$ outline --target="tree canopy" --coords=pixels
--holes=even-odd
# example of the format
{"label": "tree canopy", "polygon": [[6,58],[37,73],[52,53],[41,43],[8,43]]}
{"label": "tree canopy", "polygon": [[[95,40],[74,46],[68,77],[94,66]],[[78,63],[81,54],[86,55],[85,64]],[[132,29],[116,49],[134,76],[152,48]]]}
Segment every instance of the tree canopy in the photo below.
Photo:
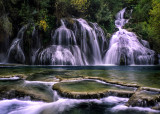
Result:
{"label": "tree canopy", "polygon": [[104,30],[106,34],[112,34],[116,31],[114,23],[116,13],[120,10],[126,6],[128,10],[133,9],[132,19],[130,19],[130,23],[124,27],[126,27],[136,33],[139,37],[147,40],[151,43],[151,47],[160,53],[160,47],[158,43],[160,43],[160,28],[159,30],[160,22],[160,0],[0,0],[0,30],[13,37],[17,34],[18,30],[25,24],[31,23],[38,27],[46,33],[49,31],[54,30],[60,25],[60,19],[65,18],[69,19],[74,18],[83,18],[89,21],[93,22],[97,22]]}

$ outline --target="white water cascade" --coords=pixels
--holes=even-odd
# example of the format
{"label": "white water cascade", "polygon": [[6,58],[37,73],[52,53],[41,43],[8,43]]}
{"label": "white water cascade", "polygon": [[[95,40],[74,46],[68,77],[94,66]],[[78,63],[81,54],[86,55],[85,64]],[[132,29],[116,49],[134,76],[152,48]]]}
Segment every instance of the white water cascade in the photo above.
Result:
{"label": "white water cascade", "polygon": [[68,22],[65,20],[61,20],[61,27],[58,28],[52,36],[52,45],[51,45],[39,52],[36,63],[38,64],[63,65],[91,65],[102,64],[102,53],[106,50],[105,46],[107,42],[102,29],[95,23],[89,23],[83,19],[73,19],[74,23],[72,27],[71,28],[67,28],[67,26]]}
{"label": "white water cascade", "polygon": [[[126,8],[125,8],[122,10],[117,14],[115,23],[116,27],[117,28],[119,29],[112,37],[110,41],[109,48],[109,49],[104,58],[104,63],[107,64],[113,64],[118,65],[123,64],[127,65],[138,64],[154,64],[154,56],[155,52],[154,51],[149,49],[149,47],[147,43],[143,41],[144,44],[142,45],[139,40],[138,40],[136,35],[132,32],[126,31],[128,30],[123,29],[123,26],[129,21],[128,19],[124,19],[124,15],[126,10]],[[143,46],[144,45],[146,46]]]}
{"label": "white water cascade", "polygon": [[26,25],[22,27],[18,33],[18,34],[15,40],[13,40],[13,41],[10,48],[9,47],[8,56],[8,61],[21,63],[25,63],[25,57],[24,53],[22,49],[23,45],[23,39],[24,33],[26,30],[28,26],[29,25]]}
{"label": "white water cascade", "polygon": [[31,63],[33,66],[36,59],[36,55],[37,57],[38,52],[42,45],[41,46],[41,41],[38,34],[38,30],[36,28],[35,26],[32,33],[32,40],[33,42],[31,56]]}
{"label": "white water cascade", "polygon": [[[59,28],[52,32],[51,37],[51,43],[44,46],[42,42],[43,37],[37,28],[35,26],[32,34],[32,38],[30,38],[31,44],[30,49],[28,49],[28,52],[25,52],[24,47],[24,43],[25,41],[23,37],[24,33],[28,27],[26,26],[22,27],[18,34],[16,39],[13,42],[8,52],[8,62],[20,63],[25,64],[23,63],[31,64],[36,65],[34,64],[41,65],[81,65],[79,66],[86,65],[102,65],[106,64],[119,65],[147,65],[154,64],[155,52],[151,50],[148,42],[144,40],[139,41],[136,35],[132,32],[130,32],[122,28],[127,22],[128,24],[129,19],[124,19],[124,15],[126,10],[126,8],[117,13],[115,24],[119,31],[113,34],[112,38],[111,38],[109,46],[106,38],[104,32],[101,27],[99,27],[97,23],[88,22],[82,18],[78,19],[74,19],[70,22],[69,20],[65,19],[61,19],[61,25]],[[25,47],[26,49],[30,47]]]}

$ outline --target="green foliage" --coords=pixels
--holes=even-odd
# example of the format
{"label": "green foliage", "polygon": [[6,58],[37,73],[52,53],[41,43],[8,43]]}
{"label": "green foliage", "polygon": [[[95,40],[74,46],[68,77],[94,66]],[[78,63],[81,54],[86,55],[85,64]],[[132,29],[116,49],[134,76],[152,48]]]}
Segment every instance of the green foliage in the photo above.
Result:
{"label": "green foliage", "polygon": [[71,0],[70,2],[71,6],[75,8],[78,12],[82,12],[83,13],[84,11],[85,13],[88,8],[90,4],[88,0]]}
{"label": "green foliage", "polygon": [[56,23],[56,17],[53,15],[47,15],[46,17],[46,21],[48,25],[48,29],[50,30],[55,29],[56,25],[55,21]]}
{"label": "green foliage", "polygon": [[33,18],[32,13],[33,9],[27,4],[23,3],[21,6],[21,10],[19,11],[19,15],[22,19],[22,23],[20,24],[23,25],[30,23],[28,22],[33,22],[34,19]]}
{"label": "green foliage", "polygon": [[0,30],[4,32],[8,35],[10,36],[12,32],[12,23],[11,23],[6,15],[2,16],[0,18]]}
{"label": "green foliage", "polygon": [[90,3],[88,0],[56,0],[55,5],[55,16],[60,23],[60,19],[63,18],[72,18],[73,16],[76,17],[85,17],[86,15],[86,13]]}
{"label": "green foliage", "polygon": [[[48,29],[54,29],[59,23],[61,18],[73,18],[73,17],[89,19],[87,20],[91,21],[96,22],[105,29],[106,32],[108,32],[112,33],[114,29],[114,17],[117,12],[121,9],[122,5],[122,1],[120,0],[93,0],[7,0],[6,7],[9,9],[6,11],[10,13],[10,17],[13,22],[14,28],[19,28],[25,24],[32,23],[36,25],[40,25],[40,21],[45,20]],[[113,10],[113,6],[115,7],[116,10]]]}
{"label": "green foliage", "polygon": [[127,6],[123,5],[126,3],[122,0],[103,0],[104,2],[108,4],[109,9],[114,17],[117,13],[119,11],[125,7]]}
{"label": "green foliage", "polygon": [[149,31],[148,29],[148,25],[149,27],[148,22],[149,12],[151,8],[151,1],[149,0],[138,0],[140,1],[136,1],[138,2],[134,5],[132,17],[131,22],[130,20],[131,24],[130,25],[126,25],[131,28],[132,28],[135,33],[136,31],[137,36],[138,35],[141,39],[143,35],[143,38],[149,41],[150,40],[148,32]]}
{"label": "green foliage", "polygon": [[[136,0],[136,2],[135,3],[131,0],[127,1],[131,3],[132,3],[133,8],[132,20],[131,18],[130,23],[125,26],[127,28],[132,28],[132,32],[133,31],[140,37],[138,38],[142,38],[150,42],[151,47],[157,52],[160,53],[160,28],[159,30],[160,24],[160,0]],[[134,3],[134,6],[133,4]]]}
{"label": "green foliage", "polygon": [[19,0],[11,0],[12,5],[13,4],[17,4],[17,2],[21,1]]}
{"label": "green foliage", "polygon": [[[129,7],[126,9],[133,9],[132,20],[131,18],[129,23],[124,27],[135,32],[139,37],[149,41],[152,45],[153,49],[160,53],[160,28],[159,30],[160,24],[160,0],[0,0],[0,27],[1,31],[5,32],[10,35],[12,32],[14,37],[15,37],[19,29],[24,25],[29,23],[35,26],[40,28],[41,32],[43,31],[45,39],[43,39],[45,43],[49,42],[49,35],[52,30],[55,30],[60,23],[60,19],[65,18],[69,20],[72,18],[84,18],[89,21],[96,22],[102,27],[106,34],[106,35],[110,36],[115,30],[115,16],[118,11],[125,7]],[[32,34],[29,31],[28,34]],[[129,15],[125,17],[128,18]]]}
{"label": "green foliage", "polygon": [[160,44],[159,46],[160,42],[160,0],[152,0],[152,8],[149,13],[150,15],[149,22],[150,28],[149,26],[150,31],[149,34],[151,38],[152,36],[152,41],[154,45],[153,47],[156,51],[160,53]]}
{"label": "green foliage", "polygon": [[0,15],[3,15],[5,11],[5,8],[2,0],[0,0]]}
{"label": "green foliage", "polygon": [[152,30],[154,30],[154,34],[155,36],[160,38],[160,0],[152,0],[152,9],[150,10],[150,14],[151,16],[149,20],[149,22],[151,26]]}
{"label": "green foliage", "polygon": [[106,34],[109,33],[113,33],[114,31],[115,26],[114,22],[116,13],[123,8],[123,4],[121,3],[124,3],[120,0],[90,0],[90,5],[88,9],[87,17],[86,18],[90,21],[97,22],[104,30]]}
{"label": "green foliage", "polygon": [[9,19],[7,15],[5,13],[5,9],[4,2],[1,0],[0,1],[0,32],[4,32],[6,34],[10,36],[12,32],[12,24]]}
{"label": "green foliage", "polygon": [[114,31],[112,31],[114,28],[114,23],[113,16],[108,7],[108,4],[106,3],[102,4],[101,3],[101,8],[99,10],[96,15],[96,22],[100,24],[102,26],[104,27],[102,28],[108,29],[106,31],[110,32],[110,33]]}
{"label": "green foliage", "polygon": [[69,0],[56,0],[55,5],[55,15],[59,21],[61,18],[68,17],[69,13],[68,12],[69,6],[70,8],[70,4]]}
{"label": "green foliage", "polygon": [[149,16],[149,12],[151,8],[151,0],[139,0],[138,4],[136,5],[134,9],[133,16],[134,17],[136,22],[138,22],[147,21]]}

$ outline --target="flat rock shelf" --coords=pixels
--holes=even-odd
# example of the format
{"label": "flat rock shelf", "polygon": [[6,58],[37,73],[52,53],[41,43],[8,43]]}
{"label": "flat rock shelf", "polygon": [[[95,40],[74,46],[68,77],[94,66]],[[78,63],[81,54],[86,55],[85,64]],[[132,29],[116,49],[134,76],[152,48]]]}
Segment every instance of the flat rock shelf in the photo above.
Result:
{"label": "flat rock shelf", "polygon": [[127,97],[131,97],[131,96],[134,92],[134,88],[120,86],[116,85],[112,85],[108,83],[102,83],[97,81],[89,80],[84,80],[80,81],[66,82],[64,82],[58,83],[53,86],[53,89],[58,91],[59,92],[61,96],[70,98],[79,99],[87,99],[102,98],[108,96],[112,96]]}
{"label": "flat rock shelf", "polygon": [[11,113],[15,112],[15,114],[20,113],[28,114],[28,110],[30,114],[51,114],[56,112],[58,114],[87,114],[91,114],[95,113],[108,114],[147,114],[149,113],[156,114],[160,112],[160,88],[159,84],[160,74],[160,66],[84,66],[31,66],[2,66],[0,69],[0,114],[4,114]]}
{"label": "flat rock shelf", "polygon": [[66,79],[68,80],[62,79],[60,80],[63,80],[59,83],[54,84],[52,88],[58,92],[62,97],[76,99],[98,99],[110,96],[115,96],[120,97],[129,98],[129,100],[126,104],[126,106],[130,106],[134,107],[138,106],[143,107],[151,107],[152,109],[159,110],[160,108],[159,101],[160,103],[160,89],[151,88],[147,87],[141,87],[137,85],[128,85],[116,82],[107,82],[107,81],[100,78],[90,77],[89,79],[79,79],[81,80],[75,79],[75,81],[72,77],[72,80]]}

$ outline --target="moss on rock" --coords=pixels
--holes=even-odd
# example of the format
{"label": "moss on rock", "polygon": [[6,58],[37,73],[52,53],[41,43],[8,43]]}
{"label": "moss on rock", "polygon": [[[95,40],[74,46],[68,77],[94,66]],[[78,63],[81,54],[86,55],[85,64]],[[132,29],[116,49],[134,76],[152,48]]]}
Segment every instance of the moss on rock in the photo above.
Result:
{"label": "moss on rock", "polygon": [[53,90],[57,90],[60,95],[64,97],[78,99],[89,99],[102,98],[108,96],[112,96],[127,97],[131,97],[134,93],[134,91],[126,88],[122,88],[114,86],[115,85],[110,85],[101,83],[94,81],[88,80],[84,80],[82,81],[68,82],[64,82],[58,83],[54,85],[53,86]]}
{"label": "moss on rock", "polygon": [[155,109],[159,109],[157,105],[158,105],[158,102],[160,102],[160,94],[159,90],[157,91],[154,89],[153,91],[152,88],[148,89],[150,88],[144,89],[146,88],[139,88],[135,93],[129,100],[126,105],[129,106],[133,106],[148,107],[153,107]]}

